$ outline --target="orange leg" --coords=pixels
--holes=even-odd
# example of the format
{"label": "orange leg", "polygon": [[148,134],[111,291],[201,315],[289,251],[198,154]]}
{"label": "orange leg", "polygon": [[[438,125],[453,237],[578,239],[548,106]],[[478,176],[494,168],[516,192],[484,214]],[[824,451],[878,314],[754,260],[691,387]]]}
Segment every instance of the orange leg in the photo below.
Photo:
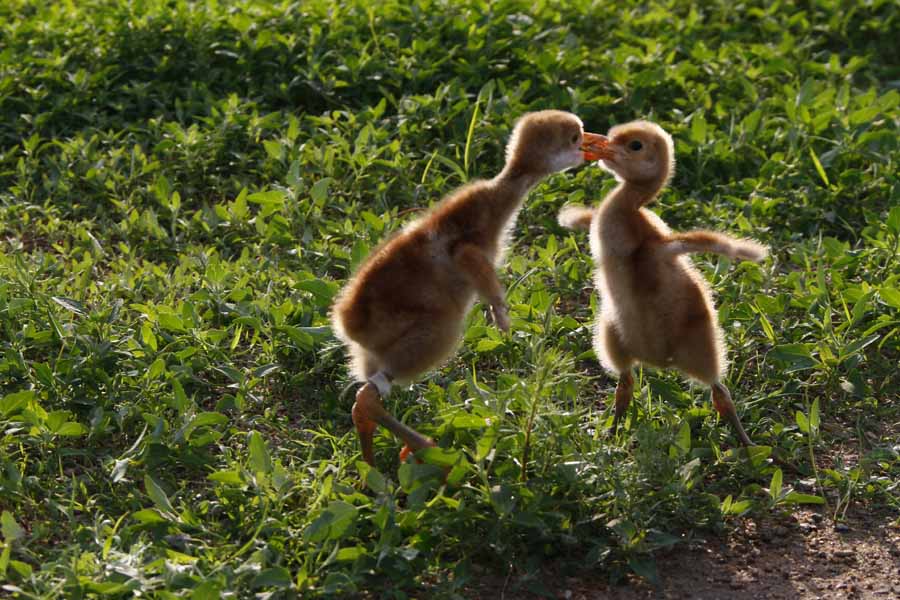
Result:
{"label": "orange leg", "polygon": [[[414,452],[422,447],[433,447],[437,445],[431,440],[425,437],[427,443],[425,445],[418,448],[414,448],[407,444],[402,448],[399,454],[399,458],[401,462],[405,462],[408,457]],[[416,459],[417,464],[423,461]]]}
{"label": "orange leg", "polygon": [[615,411],[613,423],[611,427],[611,432],[615,434],[619,422],[624,415],[628,408],[632,399],[634,379],[630,371],[621,372],[615,395]]}
{"label": "orange leg", "polygon": [[371,465],[374,465],[373,439],[378,419],[381,413],[385,412],[379,398],[377,388],[370,383],[366,383],[358,391],[356,395],[356,401],[353,406],[351,415],[357,431],[364,460]]}
{"label": "orange leg", "polygon": [[372,382],[368,382],[357,392],[356,401],[352,410],[352,418],[357,430],[364,460],[371,465],[374,465],[373,437],[376,426],[381,425],[385,427],[406,443],[401,455],[403,459],[408,452],[435,445],[433,441],[397,420],[382,405],[378,389]]}
{"label": "orange leg", "polygon": [[737,415],[736,409],[731,397],[730,393],[726,387],[717,381],[712,386],[712,400],[715,408],[721,416],[729,421],[735,430],[740,441],[745,446],[753,446],[752,442],[742,426]]}

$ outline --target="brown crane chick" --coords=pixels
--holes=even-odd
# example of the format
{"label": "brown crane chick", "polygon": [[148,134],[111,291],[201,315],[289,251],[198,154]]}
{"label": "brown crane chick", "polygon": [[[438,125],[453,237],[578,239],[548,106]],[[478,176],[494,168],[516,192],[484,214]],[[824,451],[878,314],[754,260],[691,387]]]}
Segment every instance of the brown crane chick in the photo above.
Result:
{"label": "brown crane chick", "polygon": [[615,176],[619,184],[597,208],[566,206],[558,214],[559,223],[567,228],[589,230],[592,255],[596,264],[595,280],[602,304],[594,335],[594,348],[604,367],[620,377],[616,389],[613,431],[627,409],[633,394],[632,365],[640,362],[662,368],[672,367],[711,387],[712,400],[717,411],[731,423],[744,446],[752,445],[738,417],[728,389],[721,382],[727,367],[722,330],[719,326],[709,287],[686,255],[690,253],[710,252],[744,260],[761,261],[767,254],[767,248],[752,240],[738,239],[713,231],[674,232],[655,214],[643,206],[653,201],[673,175],[675,163],[673,142],[669,134],[655,124],[641,120],[614,127],[585,151],[585,160],[601,160],[601,166]]}
{"label": "brown crane chick", "polygon": [[406,443],[401,456],[435,443],[397,420],[382,407],[381,399],[387,395],[393,382],[406,383],[441,363],[454,352],[461,338],[464,319],[478,295],[489,307],[495,324],[505,332],[511,327],[503,290],[494,270],[503,258],[506,242],[528,190],[549,174],[582,164],[584,146],[602,137],[583,132],[581,120],[571,113],[549,110],[527,114],[517,122],[506,150],[506,165],[494,179],[475,181],[451,193],[429,211],[372,252],[338,296],[331,314],[335,333],[349,347],[351,373],[364,385],[358,390],[352,412],[365,461],[374,465],[373,436],[377,424],[387,428]]}

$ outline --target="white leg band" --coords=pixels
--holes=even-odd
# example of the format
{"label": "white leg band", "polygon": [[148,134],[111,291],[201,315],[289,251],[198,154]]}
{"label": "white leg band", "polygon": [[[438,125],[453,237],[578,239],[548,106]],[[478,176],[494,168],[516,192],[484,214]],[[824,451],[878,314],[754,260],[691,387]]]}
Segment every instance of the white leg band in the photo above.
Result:
{"label": "white leg band", "polygon": [[384,372],[379,372],[367,380],[368,382],[375,386],[378,390],[379,393],[382,398],[386,397],[390,392],[392,385],[390,380]]}

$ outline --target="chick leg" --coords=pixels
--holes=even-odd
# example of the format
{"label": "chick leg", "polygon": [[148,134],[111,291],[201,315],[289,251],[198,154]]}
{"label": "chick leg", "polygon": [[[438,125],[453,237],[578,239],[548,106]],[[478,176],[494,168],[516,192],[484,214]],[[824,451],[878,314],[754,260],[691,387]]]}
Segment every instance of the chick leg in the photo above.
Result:
{"label": "chick leg", "polygon": [[478,247],[472,244],[465,244],[455,251],[453,258],[457,267],[464,273],[478,294],[490,307],[492,316],[497,327],[503,331],[508,331],[510,327],[510,322],[503,289],[497,277],[494,266],[491,262]]}
{"label": "chick leg", "polygon": [[352,418],[357,430],[364,460],[374,466],[374,455],[373,444],[374,432],[377,425],[382,425],[406,443],[405,450],[408,455],[409,449],[416,450],[425,447],[435,445],[433,441],[402,423],[390,414],[383,406],[380,399],[382,395],[386,395],[390,389],[389,376],[382,371],[374,376],[357,392],[356,401],[352,410]]}
{"label": "chick leg", "polygon": [[615,396],[615,412],[613,422],[611,428],[611,433],[615,434],[619,422],[629,407],[633,394],[633,387],[634,381],[632,373],[628,370],[621,373],[616,389]]}
{"label": "chick leg", "polygon": [[737,415],[736,409],[728,390],[721,382],[716,382],[711,386],[712,394],[712,400],[715,408],[721,416],[727,419],[731,424],[735,430],[743,446],[752,446],[753,444],[743,427]]}

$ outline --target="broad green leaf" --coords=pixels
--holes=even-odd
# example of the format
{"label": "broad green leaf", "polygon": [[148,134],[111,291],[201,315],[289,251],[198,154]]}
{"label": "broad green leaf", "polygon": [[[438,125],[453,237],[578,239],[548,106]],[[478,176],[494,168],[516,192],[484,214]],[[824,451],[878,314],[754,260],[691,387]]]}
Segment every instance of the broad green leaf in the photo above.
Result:
{"label": "broad green leaf", "polygon": [[133,513],[132,516],[141,523],[147,525],[152,525],[169,522],[168,520],[160,515],[158,511],[154,509],[143,509]]}
{"label": "broad green leaf", "polygon": [[280,370],[281,366],[275,363],[265,365],[258,367],[251,372],[253,377],[261,379],[267,376]]}
{"label": "broad green leaf", "polygon": [[494,447],[497,440],[497,433],[493,430],[488,430],[483,436],[479,438],[476,444],[475,461],[481,461],[486,459]]}
{"label": "broad green leaf", "polygon": [[806,415],[801,411],[796,411],[795,419],[797,424],[800,431],[804,433],[809,433],[809,422]]}
{"label": "broad green leaf", "polygon": [[175,511],[168,497],[164,491],[149,474],[144,477],[145,488],[148,495],[158,508],[165,513],[171,514],[175,514]]}
{"label": "broad green leaf", "polygon": [[888,230],[896,236],[900,236],[900,203],[891,208],[886,223]]}
{"label": "broad green leaf", "polygon": [[87,311],[84,305],[74,299],[56,296],[52,296],[53,301],[67,310],[79,315],[84,315]]}
{"label": "broad green leaf", "polygon": [[750,134],[755,133],[762,116],[762,112],[758,109],[756,109],[747,114],[741,122],[741,126],[745,133]]}
{"label": "broad green leaf", "polygon": [[200,413],[190,419],[180,430],[180,434],[184,441],[190,441],[194,431],[204,427],[212,427],[226,424],[229,420],[227,416],[221,413],[211,411]]}
{"label": "broad green leaf", "polygon": [[203,582],[193,589],[190,596],[190,600],[220,600],[222,596],[221,593],[222,588],[220,584],[212,580],[208,580]]}
{"label": "broad green leaf", "polygon": [[388,491],[388,484],[386,479],[378,470],[362,461],[357,461],[356,465],[361,477],[366,483],[366,485],[376,493],[384,493]]}
{"label": "broad green leaf", "polygon": [[785,495],[782,501],[787,504],[810,504],[821,505],[825,503],[824,498],[816,495],[804,494],[792,491]]}
{"label": "broad green leaf", "polygon": [[311,543],[320,543],[326,540],[338,540],[343,538],[356,520],[358,512],[357,508],[350,504],[342,501],[332,501],[304,531],[304,539]]}
{"label": "broad green leaf", "polygon": [[447,468],[435,465],[408,461],[400,465],[397,473],[399,482],[402,489],[410,494],[419,489],[423,489],[426,491],[433,488],[436,483],[443,483],[447,473]]}
{"label": "broad green leaf", "polygon": [[720,507],[723,514],[734,515],[740,516],[752,506],[752,504],[749,500],[733,501],[732,497],[730,494],[722,503]]}
{"label": "broad green leaf", "polygon": [[497,339],[485,338],[480,340],[477,344],[475,348],[476,352],[482,353],[485,352],[489,352],[501,346],[505,343],[503,339]]}
{"label": "broad green leaf", "polygon": [[87,591],[93,594],[99,594],[103,596],[120,596],[132,590],[130,587],[124,583],[120,583],[108,581],[103,582],[87,581],[84,585]]}
{"label": "broad green leaf", "polygon": [[489,423],[487,418],[469,414],[457,414],[459,415],[454,415],[449,424],[455,429],[478,429],[486,427]]}
{"label": "broad green leaf", "polygon": [[285,192],[278,190],[267,191],[252,193],[247,196],[247,201],[271,209],[277,210],[283,207],[285,199]]}
{"label": "broad green leaf", "polygon": [[438,447],[428,447],[416,451],[416,458],[428,464],[444,467],[450,467],[461,461],[466,461],[460,450],[447,449]]}
{"label": "broad green leaf", "polygon": [[284,332],[300,349],[311,350],[314,346],[314,341],[312,336],[300,328],[293,326],[286,325],[278,328],[278,330]]}
{"label": "broad green leaf", "polygon": [[292,579],[289,571],[283,567],[275,567],[262,570],[253,580],[251,585],[254,589],[263,588],[287,588],[291,587]]}
{"label": "broad green leaf", "polygon": [[166,556],[172,563],[179,564],[192,564],[196,562],[198,558],[190,555],[167,548],[165,552]]}
{"label": "broad green leaf", "polygon": [[787,372],[793,372],[817,366],[818,362],[812,355],[811,351],[812,345],[810,344],[793,343],[779,345],[773,348],[769,355],[776,360],[789,365]]}
{"label": "broad green leaf", "polygon": [[243,187],[241,191],[229,207],[229,211],[233,218],[238,221],[243,221],[247,216],[249,212],[247,203],[248,189]]}
{"label": "broad green leaf", "polygon": [[241,477],[239,472],[235,470],[219,470],[207,476],[207,479],[228,485],[234,485],[236,486],[243,485],[244,481]]}
{"label": "broad green leaf", "polygon": [[690,139],[697,144],[702,144],[706,142],[707,128],[707,123],[702,113],[695,113],[691,119]]}
{"label": "broad green leaf", "polygon": [[366,210],[361,213],[361,215],[366,224],[373,229],[376,233],[381,233],[384,229],[386,225],[385,220],[370,211]]}
{"label": "broad green leaf", "polygon": [[293,115],[290,115],[288,121],[288,128],[286,136],[289,141],[294,142],[298,137],[300,132],[299,127],[299,121],[297,117]]}
{"label": "broad green leaf", "polygon": [[327,198],[329,186],[333,180],[328,176],[317,181],[310,189],[310,196],[315,205],[322,206]]}
{"label": "broad green leaf", "polygon": [[355,240],[351,250],[351,267],[354,271],[357,266],[361,264],[369,254],[371,250],[370,245],[364,240],[362,238]]}
{"label": "broad green leaf", "polygon": [[721,501],[720,505],[720,509],[724,514],[728,514],[732,503],[732,496],[729,494],[725,499]]}
{"label": "broad green leaf", "polygon": [[295,285],[299,289],[312,293],[321,306],[329,306],[338,288],[336,284],[319,279],[311,279],[299,282]]}
{"label": "broad green leaf", "polygon": [[691,430],[689,421],[684,421],[675,438],[674,443],[675,446],[678,450],[680,455],[683,456],[687,455],[690,451],[691,447]]}
{"label": "broad green leaf", "polygon": [[872,121],[882,110],[877,106],[871,106],[857,110],[850,114],[849,119],[851,125],[858,125]]}
{"label": "broad green leaf", "polygon": [[147,372],[147,377],[152,380],[155,379],[165,372],[166,368],[166,362],[161,358],[157,358],[150,366]]}
{"label": "broad green leaf", "polygon": [[275,160],[281,160],[283,156],[283,146],[280,141],[276,140],[264,140],[263,142],[264,148],[269,157]]}
{"label": "broad green leaf", "polygon": [[158,322],[161,327],[172,332],[179,333],[186,331],[185,326],[181,318],[172,312],[160,312],[158,315]]}
{"label": "broad green leaf", "polygon": [[516,506],[517,500],[512,488],[506,484],[500,484],[491,488],[491,503],[497,514],[503,517],[510,514]]}
{"label": "broad green leaf", "polygon": [[345,548],[341,548],[334,559],[339,562],[352,562],[363,556],[367,556],[368,552],[365,546],[359,545]]}
{"label": "broad green leaf", "polygon": [[181,383],[176,377],[172,379],[173,396],[172,405],[179,414],[183,414],[187,410],[190,405],[183,387]]}
{"label": "broad green leaf", "polygon": [[633,545],[639,533],[638,527],[628,518],[619,518],[613,519],[606,523],[606,526],[612,530],[618,535],[623,546],[627,548]]}
{"label": "broad green leaf", "polygon": [[766,459],[770,457],[772,453],[772,446],[756,445],[744,449],[752,465],[757,467],[762,465]]}
{"label": "broad green leaf", "polygon": [[771,479],[769,489],[769,494],[773,501],[777,501],[781,495],[782,487],[782,472],[780,468],[776,468]]}
{"label": "broad green leaf", "polygon": [[209,411],[211,412],[202,412],[192,419],[191,425],[195,427],[211,426],[216,425],[222,425],[228,423],[229,419],[226,415],[216,412]]}
{"label": "broad green leaf", "polygon": [[88,431],[87,427],[77,422],[69,421],[62,424],[55,432],[57,435],[65,437],[75,437],[85,435]]}
{"label": "broad green leaf", "polygon": [[[16,572],[20,579],[27,580],[32,576],[34,570],[30,564],[16,560],[9,560],[9,566]],[[0,573],[3,573],[3,568],[0,564]]]}
{"label": "broad green leaf", "polygon": [[0,401],[0,415],[7,417],[17,414],[34,402],[35,396],[34,390],[22,390],[22,391],[10,393],[3,397]]}
{"label": "broad green leaf", "polygon": [[645,579],[654,586],[659,586],[659,578],[658,571],[655,560],[650,556],[631,556],[628,561],[628,565],[635,574]]}
{"label": "broad green leaf", "polygon": [[261,473],[269,474],[272,470],[272,461],[266,444],[263,438],[259,432],[254,431],[249,434],[249,459],[251,471],[255,473]]}
{"label": "broad green leaf", "polygon": [[868,346],[882,339],[882,336],[878,334],[871,334],[859,339],[855,340],[845,347],[839,349],[839,360],[842,362]]}
{"label": "broad green leaf", "polygon": [[883,286],[879,288],[879,295],[884,302],[893,308],[900,309],[900,290],[893,287]]}
{"label": "broad green leaf", "polygon": [[2,528],[2,534],[5,542],[9,544],[22,538],[25,534],[25,530],[17,523],[12,515],[9,511],[4,510],[0,516],[0,528]]}
{"label": "broad green leaf", "polygon": [[153,331],[152,325],[148,321],[144,321],[141,328],[141,337],[142,341],[155,352],[158,348],[157,339]]}

